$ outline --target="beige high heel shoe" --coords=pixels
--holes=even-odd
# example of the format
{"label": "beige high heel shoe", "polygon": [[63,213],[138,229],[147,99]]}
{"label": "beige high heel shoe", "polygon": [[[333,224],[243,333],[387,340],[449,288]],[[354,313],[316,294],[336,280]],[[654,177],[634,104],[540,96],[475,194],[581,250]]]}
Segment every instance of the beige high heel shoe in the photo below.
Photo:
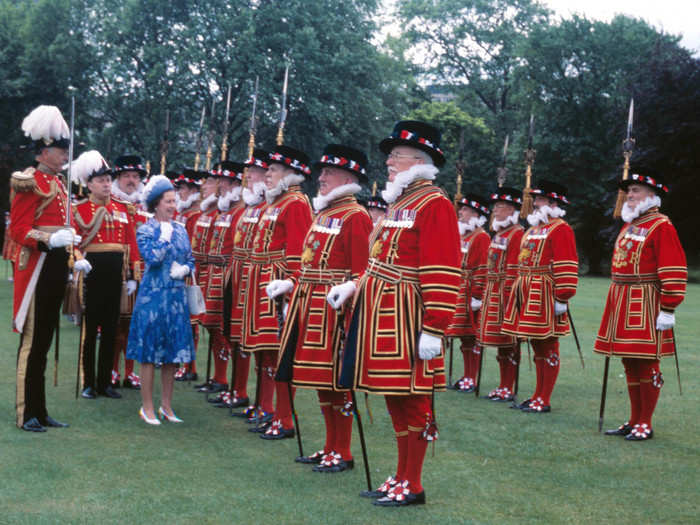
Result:
{"label": "beige high heel shoe", "polygon": [[172,416],[170,416],[164,411],[162,407],[159,407],[158,412],[160,419],[164,419],[169,422],[174,423],[183,423],[183,420],[177,417],[173,412]]}
{"label": "beige high heel shoe", "polygon": [[139,415],[142,420],[148,424],[153,425],[159,425],[162,423],[156,418],[148,418],[145,413],[143,407],[141,407],[139,411]]}

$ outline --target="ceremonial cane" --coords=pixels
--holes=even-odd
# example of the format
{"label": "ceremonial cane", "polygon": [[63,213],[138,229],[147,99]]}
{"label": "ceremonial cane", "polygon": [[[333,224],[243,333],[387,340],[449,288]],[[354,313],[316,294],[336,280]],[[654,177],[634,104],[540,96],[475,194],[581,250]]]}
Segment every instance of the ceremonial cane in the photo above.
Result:
{"label": "ceremonial cane", "polygon": [[450,346],[449,364],[448,383],[448,388],[452,389],[453,387],[452,381],[453,367],[453,352],[455,340],[455,338],[452,338]]}
{"label": "ceremonial cane", "polygon": [[581,363],[583,369],[585,369],[585,365],[581,350],[581,349],[574,323],[568,304],[567,305],[567,312],[571,326],[573,335],[574,337],[577,348]]}
{"label": "ceremonial cane", "polygon": [[602,432],[603,423],[607,390],[608,375],[609,369],[610,356],[606,356],[605,359],[602,388],[599,414],[598,429],[599,432]]}
{"label": "ceremonial cane", "polygon": [[363,427],[357,403],[355,392],[353,389],[351,393],[354,413],[358,424],[358,431],[360,439],[366,478],[368,491],[372,491],[372,487],[370,473],[370,469],[368,461],[368,457]]}
{"label": "ceremonial cane", "polygon": [[59,312],[56,323],[55,332],[55,364],[53,377],[53,381],[54,387],[58,387],[58,371],[59,357],[60,335],[60,312]]}
{"label": "ceremonial cane", "polygon": [[526,343],[528,354],[528,367],[529,371],[532,371],[532,366],[531,351],[531,347],[529,339],[526,339]]}
{"label": "ceremonial cane", "polygon": [[517,404],[516,401],[517,396],[519,387],[519,375],[521,356],[521,344],[519,340],[517,344],[514,350],[515,350],[516,365],[514,386],[513,393],[513,398],[512,402]]}
{"label": "ceremonial cane", "polygon": [[234,410],[233,406],[234,392],[234,385],[236,374],[236,360],[238,348],[238,343],[233,343],[231,350],[231,361],[232,359],[231,368],[231,372],[230,389],[231,395],[230,399],[231,401],[230,414],[233,415]]}
{"label": "ceremonial cane", "polygon": [[76,400],[78,397],[79,390],[80,384],[80,376],[83,354],[83,347],[84,325],[84,313],[80,313],[80,317],[79,344],[78,360],[76,377],[75,396]]}
{"label": "ceremonial cane", "polygon": [[482,367],[485,350],[485,346],[481,346],[481,351],[479,356],[478,369],[478,373],[477,380],[475,388],[475,395],[478,400],[479,397],[480,388],[482,372]]}
{"label": "ceremonial cane", "polygon": [[675,361],[677,374],[677,378],[679,390],[679,395],[683,396],[682,395],[682,390],[680,373],[678,355],[678,348],[676,343],[675,332],[674,328],[672,326],[671,331],[673,340],[674,352]]}
{"label": "ceremonial cane", "polygon": [[287,388],[290,401],[290,406],[294,420],[294,424],[296,428],[296,435],[299,452],[299,457],[304,457],[303,449],[298,417],[294,404],[294,398],[291,383],[291,381],[287,381]]}
{"label": "ceremonial cane", "polygon": [[[212,347],[212,335],[209,331],[208,344],[208,354],[207,359],[206,376],[205,387],[210,385],[211,375],[210,377],[211,371]],[[209,394],[207,391],[206,396],[207,400]]]}

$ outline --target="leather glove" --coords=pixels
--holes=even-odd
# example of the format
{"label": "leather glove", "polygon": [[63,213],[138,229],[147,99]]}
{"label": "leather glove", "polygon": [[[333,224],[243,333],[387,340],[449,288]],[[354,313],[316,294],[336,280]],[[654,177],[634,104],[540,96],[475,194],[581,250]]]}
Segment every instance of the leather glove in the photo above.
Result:
{"label": "leather glove", "polygon": [[331,307],[337,310],[351,297],[353,296],[356,290],[355,284],[351,280],[346,282],[332,287],[327,296],[327,301]]}
{"label": "leather glove", "polygon": [[74,270],[78,272],[83,272],[85,276],[86,275],[91,271],[92,267],[88,260],[84,259],[79,259],[81,260],[76,260],[74,264]]}
{"label": "leather glove", "polygon": [[170,277],[173,279],[184,279],[190,272],[189,266],[180,264],[175,260],[170,267]]}
{"label": "leather glove", "polygon": [[77,245],[81,240],[81,236],[75,234],[75,230],[66,228],[58,230],[51,235],[48,242],[49,248],[56,248],[68,246],[72,243]]}
{"label": "leather glove", "polygon": [[471,300],[470,304],[471,310],[475,312],[481,309],[482,305],[482,300],[477,299],[472,297]]}
{"label": "leather glove", "polygon": [[674,327],[675,323],[675,314],[661,310],[658,315],[656,321],[656,330],[668,330]]}
{"label": "leather glove", "polygon": [[281,295],[287,294],[292,290],[294,285],[292,281],[288,279],[284,280],[274,280],[269,283],[266,288],[266,293],[269,298],[273,299]]}
{"label": "leather glove", "polygon": [[126,283],[127,295],[131,295],[136,291],[137,287],[137,282],[134,280],[128,280]]}
{"label": "leather glove", "polygon": [[441,354],[442,342],[441,338],[422,332],[419,339],[419,357],[423,360],[430,360]]}
{"label": "leather glove", "polygon": [[168,222],[160,222],[160,235],[159,240],[166,242],[170,242],[173,230],[172,225]]}
{"label": "leather glove", "polygon": [[567,312],[568,308],[568,307],[567,303],[562,303],[558,301],[555,300],[554,307],[555,312],[555,316],[558,316],[562,315]]}

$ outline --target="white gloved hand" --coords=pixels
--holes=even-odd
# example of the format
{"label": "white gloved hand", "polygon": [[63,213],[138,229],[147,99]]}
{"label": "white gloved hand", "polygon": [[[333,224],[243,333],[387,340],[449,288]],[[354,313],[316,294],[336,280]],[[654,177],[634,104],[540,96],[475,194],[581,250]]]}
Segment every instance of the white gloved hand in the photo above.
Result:
{"label": "white gloved hand", "polygon": [[351,280],[346,282],[332,287],[327,296],[327,302],[336,310],[340,308],[349,298],[353,296],[356,290],[355,284]]}
{"label": "white gloved hand", "polygon": [[482,305],[482,300],[477,299],[473,297],[471,299],[470,306],[471,310],[475,312],[481,309]]}
{"label": "white gloved hand", "polygon": [[173,279],[184,279],[190,272],[189,266],[180,264],[175,260],[170,267],[170,277]]}
{"label": "white gloved hand", "polygon": [[78,272],[83,272],[85,276],[86,275],[92,270],[92,267],[88,260],[84,259],[81,259],[74,262],[74,270]]}
{"label": "white gloved hand", "polygon": [[75,231],[72,229],[65,228],[58,230],[51,235],[48,242],[49,248],[56,248],[68,246],[72,243],[77,245],[81,240],[81,236],[75,234]]}
{"label": "white gloved hand", "polygon": [[675,314],[671,313],[661,310],[658,315],[656,321],[656,330],[668,330],[674,327],[675,323]]}
{"label": "white gloved hand", "polygon": [[288,279],[284,280],[274,280],[269,283],[266,287],[266,293],[269,298],[273,299],[281,295],[287,294],[292,290],[294,285],[292,281]]}
{"label": "white gloved hand", "polygon": [[172,225],[168,222],[160,222],[160,235],[159,240],[166,242],[170,242],[173,230]]}
{"label": "white gloved hand", "polygon": [[436,357],[441,353],[442,343],[441,338],[422,332],[419,339],[419,357],[423,360],[430,360]]}
{"label": "white gloved hand", "polygon": [[127,295],[131,295],[136,291],[137,287],[137,282],[134,280],[128,280],[126,283]]}
{"label": "white gloved hand", "polygon": [[554,304],[555,316],[559,316],[562,315],[567,312],[568,308],[568,307],[567,303],[562,303],[560,302],[555,300]]}

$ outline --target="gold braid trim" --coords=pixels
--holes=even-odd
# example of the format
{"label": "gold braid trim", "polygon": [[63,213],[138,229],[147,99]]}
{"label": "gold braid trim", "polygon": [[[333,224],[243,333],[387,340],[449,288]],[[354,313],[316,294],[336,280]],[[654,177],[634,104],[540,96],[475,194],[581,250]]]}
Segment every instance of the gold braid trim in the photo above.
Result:
{"label": "gold braid trim", "polygon": [[56,179],[52,179],[49,184],[49,188],[48,192],[44,193],[38,187],[34,186],[34,193],[43,198],[43,200],[40,204],[35,211],[35,220],[39,218],[43,212],[46,207],[55,199],[58,193],[58,186],[56,182]]}
{"label": "gold braid trim", "polygon": [[89,230],[87,235],[84,236],[80,244],[81,249],[84,249],[92,241],[99,231],[107,213],[107,209],[104,206],[97,209],[93,217],[90,222],[86,224],[76,209],[74,212],[74,218],[81,230],[85,231]]}
{"label": "gold braid trim", "polygon": [[18,171],[12,173],[11,178],[11,189],[16,192],[25,192],[34,190],[36,186],[36,182],[34,177],[35,169],[34,167],[29,167],[22,172]]}

